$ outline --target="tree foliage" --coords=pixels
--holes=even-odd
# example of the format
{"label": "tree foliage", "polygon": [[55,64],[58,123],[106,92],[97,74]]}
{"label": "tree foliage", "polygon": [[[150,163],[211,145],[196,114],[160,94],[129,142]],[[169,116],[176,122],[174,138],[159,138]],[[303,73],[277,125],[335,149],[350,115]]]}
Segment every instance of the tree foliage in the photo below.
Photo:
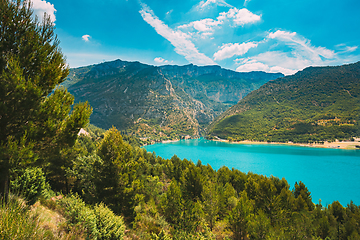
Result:
{"label": "tree foliage", "polygon": [[[78,104],[71,108],[75,98],[63,88],[54,88],[59,84],[64,81],[69,71],[62,53],[59,47],[59,42],[54,32],[54,25],[47,16],[43,22],[38,21],[31,8],[31,1],[1,0],[0,5],[0,140],[1,192],[6,194],[9,180],[13,175],[13,170],[20,165],[24,167],[32,165],[43,167],[50,181],[59,182],[57,189],[65,189],[66,179],[61,180],[55,174],[63,174],[64,168],[69,167],[65,159],[61,157],[61,153],[72,147],[76,140],[78,131],[87,124],[92,110],[87,103]],[[22,157],[14,159],[15,155]]]}

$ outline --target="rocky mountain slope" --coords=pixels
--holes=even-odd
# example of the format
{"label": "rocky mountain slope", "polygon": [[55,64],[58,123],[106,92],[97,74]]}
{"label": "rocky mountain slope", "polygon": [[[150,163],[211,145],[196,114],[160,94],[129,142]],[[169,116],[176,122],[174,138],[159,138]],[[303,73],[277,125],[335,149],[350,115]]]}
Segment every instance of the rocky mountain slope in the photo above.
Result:
{"label": "rocky mountain slope", "polygon": [[310,67],[293,75],[271,81],[249,94],[237,104],[230,108],[208,127],[210,136],[216,136],[233,140],[251,140],[281,142],[291,141],[296,142],[320,142],[328,140],[332,141],[350,139],[360,135],[360,62],[352,64],[334,67]]}
{"label": "rocky mountain slope", "polygon": [[187,135],[198,136],[208,124],[232,105],[236,103],[250,92],[270,80],[284,76],[280,74],[273,74],[261,72],[240,73],[214,66],[199,67],[194,65],[178,66],[165,66],[157,67],[135,62],[116,60],[86,67],[71,69],[68,79],[64,84],[75,97],[76,101],[89,101],[94,110],[91,119],[91,123],[103,128],[115,127],[129,134],[134,134],[140,137],[153,137],[165,139]]}

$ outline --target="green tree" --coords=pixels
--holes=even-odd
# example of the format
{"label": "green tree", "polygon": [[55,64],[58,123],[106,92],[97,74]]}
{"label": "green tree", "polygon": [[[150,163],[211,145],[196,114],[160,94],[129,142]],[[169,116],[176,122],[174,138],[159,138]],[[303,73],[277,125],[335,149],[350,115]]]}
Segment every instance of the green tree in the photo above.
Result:
{"label": "green tree", "polygon": [[300,181],[298,184],[296,181],[294,188],[293,193],[296,199],[295,201],[295,205],[297,210],[300,211],[304,209],[312,211],[315,207],[314,203],[312,201],[311,194],[310,192],[305,185],[305,184]]}
{"label": "green tree", "polygon": [[[59,47],[59,42],[54,32],[54,26],[49,17],[40,23],[35,16],[31,8],[31,2],[26,0],[0,0],[0,7],[0,167],[1,171],[0,193],[7,195],[8,191],[8,183],[16,168],[36,164],[43,167],[50,167],[49,159],[59,154],[63,149],[72,147],[76,139],[78,131],[87,124],[92,110],[87,103],[76,105],[70,113],[74,99],[65,89],[59,88],[52,92],[57,85],[64,81],[69,71]],[[20,155],[24,158],[14,158],[13,155]],[[10,146],[18,146],[11,149]],[[24,154],[25,150],[29,153]]]}
{"label": "green tree", "polygon": [[247,197],[247,192],[243,191],[235,208],[229,212],[228,219],[230,227],[234,235],[234,239],[239,240],[246,239],[246,238],[248,231],[248,223],[252,217],[253,216],[252,211],[253,213],[253,204],[251,200]]}
{"label": "green tree", "polygon": [[219,208],[219,198],[216,187],[217,185],[211,182],[208,182],[204,187],[202,194],[203,204],[203,210],[205,215],[205,219],[209,226],[211,231],[212,231],[215,225],[216,220],[217,220]]}
{"label": "green tree", "polygon": [[101,143],[97,152],[98,156],[103,160],[95,162],[95,171],[96,179],[95,184],[98,198],[106,204],[117,213],[121,213],[125,215],[125,217],[132,217],[133,211],[135,204],[136,185],[138,164],[133,158],[133,154],[132,147],[127,143],[123,141],[120,132],[114,127],[106,132],[104,140]]}
{"label": "green tree", "polygon": [[260,210],[254,217],[250,219],[249,224],[249,231],[250,239],[257,239],[255,240],[262,239],[267,239],[267,236],[269,232],[270,226],[271,226],[270,221],[266,216],[264,212]]}
{"label": "green tree", "polygon": [[165,217],[168,222],[175,225],[176,227],[180,223],[183,216],[183,211],[184,205],[182,197],[182,193],[180,188],[176,181],[176,180],[173,179],[169,187],[169,188],[161,200],[161,206],[163,213]]}

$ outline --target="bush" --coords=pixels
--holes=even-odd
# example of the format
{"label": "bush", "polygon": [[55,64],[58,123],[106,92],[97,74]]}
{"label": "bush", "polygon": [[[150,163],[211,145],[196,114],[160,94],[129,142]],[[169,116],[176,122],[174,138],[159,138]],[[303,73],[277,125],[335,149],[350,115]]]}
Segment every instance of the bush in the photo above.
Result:
{"label": "bush", "polygon": [[95,205],[94,208],[87,206],[84,202],[79,196],[75,195],[71,195],[58,201],[60,205],[63,209],[63,216],[68,220],[69,230],[76,231],[83,231],[87,235],[87,239],[121,239],[124,237],[125,229],[125,225],[122,216],[117,216],[106,206],[103,203]]}
{"label": "bush", "polygon": [[87,234],[87,239],[98,239],[99,234],[96,223],[97,218],[93,210],[86,205],[77,195],[71,195],[64,198],[59,201],[60,206],[63,208],[63,216],[69,221],[68,225],[72,228],[71,230],[83,231]]}
{"label": "bush", "polygon": [[107,240],[118,239],[122,239],[124,236],[125,229],[125,225],[123,221],[123,217],[115,215],[109,208],[102,203],[95,206],[94,211],[96,218],[97,228],[99,232],[99,239]]}
{"label": "bush", "polygon": [[35,203],[45,190],[49,188],[46,182],[46,179],[44,174],[40,168],[27,168],[29,169],[25,169],[24,173],[20,176],[14,180],[10,182],[10,187],[11,191],[16,193],[24,197],[27,202],[31,205]]}

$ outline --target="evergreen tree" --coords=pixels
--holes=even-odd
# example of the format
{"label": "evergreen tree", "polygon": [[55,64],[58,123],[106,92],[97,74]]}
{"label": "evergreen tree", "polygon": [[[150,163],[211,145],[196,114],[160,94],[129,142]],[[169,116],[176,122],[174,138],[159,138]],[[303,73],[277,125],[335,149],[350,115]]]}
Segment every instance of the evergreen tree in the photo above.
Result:
{"label": "evergreen tree", "polygon": [[[24,167],[35,164],[44,168],[47,175],[47,169],[52,167],[49,161],[60,154],[64,149],[71,148],[75,142],[79,130],[87,124],[91,113],[91,108],[87,103],[76,105],[70,113],[75,98],[63,88],[58,88],[52,93],[53,89],[59,84],[64,81],[69,71],[62,53],[59,47],[59,42],[54,32],[54,26],[49,17],[45,17],[44,21],[40,23],[31,8],[31,2],[27,0],[0,0],[0,170],[0,193],[7,196],[9,179],[15,174],[15,168]],[[60,161],[59,166],[54,169],[61,169],[65,163]],[[14,158],[14,155],[21,155],[23,158]]]}
{"label": "evergreen tree", "polygon": [[253,205],[252,201],[248,199],[247,192],[243,191],[235,208],[229,212],[228,219],[230,227],[234,235],[234,239],[239,240],[246,239],[246,238],[248,231],[248,223],[253,217]]}
{"label": "evergreen tree", "polygon": [[202,194],[203,204],[203,210],[205,215],[205,219],[209,226],[210,230],[213,230],[216,221],[218,216],[219,208],[219,196],[217,192],[216,186],[217,185],[211,182],[208,182],[204,187]]}
{"label": "evergreen tree", "polygon": [[114,127],[107,131],[104,139],[101,143],[97,152],[102,161],[95,162],[96,179],[95,183],[98,197],[100,201],[102,201],[117,213],[121,213],[125,215],[125,217],[129,217],[133,218],[133,210],[135,206],[135,197],[137,186],[137,172],[139,165],[133,158],[133,154],[132,147],[127,143],[123,141],[120,132]]}

